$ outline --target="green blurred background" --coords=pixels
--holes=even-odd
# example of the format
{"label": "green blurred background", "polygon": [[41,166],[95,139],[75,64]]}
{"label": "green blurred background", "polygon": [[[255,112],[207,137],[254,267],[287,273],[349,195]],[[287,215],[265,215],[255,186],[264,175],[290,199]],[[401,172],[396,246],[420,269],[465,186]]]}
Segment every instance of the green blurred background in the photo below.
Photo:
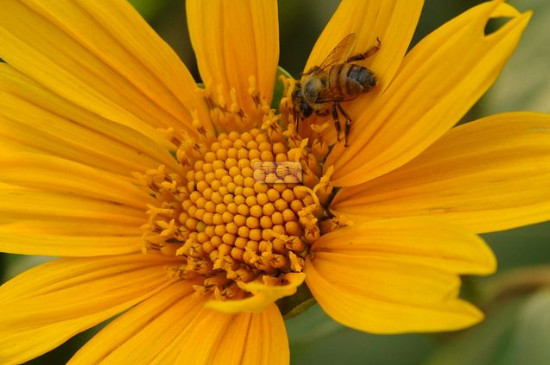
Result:
{"label": "green blurred background", "polygon": [[[291,363],[295,365],[318,364],[408,364],[438,365],[443,364],[492,365],[525,364],[534,365],[550,363],[550,224],[546,223],[509,231],[484,235],[499,259],[499,273],[487,278],[465,277],[463,295],[487,311],[487,319],[481,324],[466,331],[431,335],[374,336],[347,329],[332,321],[316,306],[304,314],[286,322],[291,344]],[[508,1],[521,11],[534,10],[534,15],[519,47],[495,85],[467,116],[468,121],[481,116],[507,111],[522,110],[550,112],[550,3],[546,0]],[[281,0],[279,4],[281,48],[280,65],[294,75],[299,74],[316,39],[338,4],[339,0]],[[130,0],[156,30],[177,52],[198,79],[194,57],[191,49],[184,16],[184,0]],[[414,43],[443,23],[481,1],[469,0],[427,0]],[[95,328],[74,338],[61,347],[27,364],[63,364],[99,328]],[[47,259],[45,258],[0,254],[0,273],[4,281],[24,270]]]}

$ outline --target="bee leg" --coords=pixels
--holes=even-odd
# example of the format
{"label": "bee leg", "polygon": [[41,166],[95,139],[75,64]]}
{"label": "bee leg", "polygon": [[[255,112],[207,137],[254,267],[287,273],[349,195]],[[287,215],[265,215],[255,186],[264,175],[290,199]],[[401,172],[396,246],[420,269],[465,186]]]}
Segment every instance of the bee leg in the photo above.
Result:
{"label": "bee leg", "polygon": [[379,38],[377,38],[377,45],[372,47],[365,52],[349,57],[346,61],[346,63],[350,62],[363,60],[368,58],[375,54],[380,48],[381,42]]}
{"label": "bee leg", "polygon": [[341,141],[341,126],[339,121],[338,110],[339,108],[341,111],[341,108],[337,102],[334,102],[332,106],[332,115],[335,126],[335,127],[337,134],[337,140],[340,141]]}
{"label": "bee leg", "polygon": [[335,103],[335,104],[340,112],[346,119],[345,128],[345,132],[344,136],[345,140],[345,147],[348,147],[348,139],[351,128],[351,118],[347,113],[341,106],[339,103]]}

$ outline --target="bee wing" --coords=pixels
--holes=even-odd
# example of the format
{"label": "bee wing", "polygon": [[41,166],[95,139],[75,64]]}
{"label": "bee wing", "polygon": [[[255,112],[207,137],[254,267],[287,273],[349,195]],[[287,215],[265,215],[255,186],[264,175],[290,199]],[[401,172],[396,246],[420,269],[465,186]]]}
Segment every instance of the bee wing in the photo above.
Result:
{"label": "bee wing", "polygon": [[336,47],[331,51],[324,61],[320,64],[319,69],[322,70],[332,65],[342,63],[348,59],[355,47],[357,39],[355,33],[351,33],[340,41]]}

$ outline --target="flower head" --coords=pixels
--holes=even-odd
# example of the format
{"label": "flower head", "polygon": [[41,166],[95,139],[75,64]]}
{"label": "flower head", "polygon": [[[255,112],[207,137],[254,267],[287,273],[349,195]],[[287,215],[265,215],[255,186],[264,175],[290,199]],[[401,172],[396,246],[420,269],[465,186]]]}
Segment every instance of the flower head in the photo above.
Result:
{"label": "flower head", "polygon": [[[550,219],[550,141],[550,116],[531,113],[502,114],[452,128],[492,83],[518,42],[530,17],[497,0],[481,4],[439,28],[406,54],[423,1],[344,0],[317,41],[303,72],[318,81],[319,95],[335,95],[334,99],[313,97],[305,81],[282,77],[286,89],[278,109],[271,108],[278,58],[277,6],[274,0],[186,1],[190,33],[204,87],[198,87],[183,64],[124,0],[98,1],[74,0],[12,0],[2,2],[0,19],[0,77],[1,201],[0,250],[11,253],[62,256],[16,277],[0,288],[0,362],[20,363],[47,351],[75,334],[121,313],[75,355],[70,363],[288,363],[289,353],[282,313],[282,297],[296,307],[295,292],[307,287],[317,302],[334,319],[350,327],[374,333],[454,330],[475,324],[483,317],[478,309],[458,297],[459,274],[488,274],[495,270],[495,257],[476,233],[500,230]],[[369,92],[352,92],[347,80],[334,83],[334,75],[357,79],[372,71]],[[332,62],[324,61],[343,40],[353,38],[350,57]],[[489,35],[483,30],[491,17],[510,17],[508,23]],[[297,105],[296,91],[303,92],[305,106]]]}

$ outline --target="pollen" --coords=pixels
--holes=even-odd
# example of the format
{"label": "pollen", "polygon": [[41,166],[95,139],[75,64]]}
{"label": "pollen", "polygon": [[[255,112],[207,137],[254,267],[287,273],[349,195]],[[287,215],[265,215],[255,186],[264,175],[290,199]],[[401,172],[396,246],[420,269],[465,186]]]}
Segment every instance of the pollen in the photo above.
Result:
{"label": "pollen", "polygon": [[240,299],[250,294],[240,290],[238,284],[267,278],[280,279],[287,273],[302,271],[311,245],[321,234],[319,221],[328,215],[322,203],[330,187],[319,173],[322,169],[307,145],[291,130],[282,130],[275,114],[266,114],[262,127],[240,132],[219,133],[216,137],[199,142],[190,138],[180,138],[180,148],[174,153],[181,167],[181,171],[169,171],[164,165],[138,176],[157,203],[149,206],[147,212],[148,221],[143,227],[143,251],[153,251],[176,259],[170,270],[171,274],[189,280],[196,280],[195,290],[200,294],[210,294],[222,299]]}

